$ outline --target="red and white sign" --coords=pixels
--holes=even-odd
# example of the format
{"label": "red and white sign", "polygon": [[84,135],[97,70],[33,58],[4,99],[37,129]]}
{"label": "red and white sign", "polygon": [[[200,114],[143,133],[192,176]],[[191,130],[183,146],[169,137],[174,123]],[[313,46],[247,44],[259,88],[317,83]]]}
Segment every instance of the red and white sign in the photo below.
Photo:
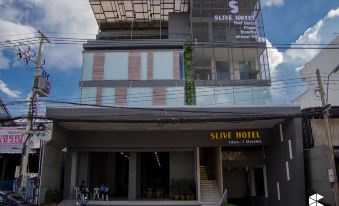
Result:
{"label": "red and white sign", "polygon": [[8,127],[0,127],[0,145],[4,146],[5,145],[22,145],[23,143],[24,134],[25,130],[24,128]]}

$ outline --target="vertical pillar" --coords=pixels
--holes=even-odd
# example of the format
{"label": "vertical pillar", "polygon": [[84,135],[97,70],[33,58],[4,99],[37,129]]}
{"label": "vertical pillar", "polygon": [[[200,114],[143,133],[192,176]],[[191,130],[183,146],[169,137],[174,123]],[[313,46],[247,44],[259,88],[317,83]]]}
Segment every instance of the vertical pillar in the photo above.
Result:
{"label": "vertical pillar", "polygon": [[201,201],[200,183],[200,155],[199,146],[198,148],[197,146],[195,155],[196,159],[196,189],[197,187],[196,192],[197,193],[196,196],[198,201]]}
{"label": "vertical pillar", "polygon": [[250,196],[256,196],[256,190],[255,186],[256,182],[255,181],[255,177],[254,168],[250,168],[249,170],[250,174],[249,172],[250,176]]}
{"label": "vertical pillar", "polygon": [[71,155],[71,162],[70,179],[70,191],[72,192],[74,187],[77,186],[77,181],[76,183],[77,178],[77,174],[78,158],[78,152],[74,151],[72,151],[70,157]]}
{"label": "vertical pillar", "polygon": [[217,154],[216,152],[217,158],[216,157],[217,165],[217,172],[216,177],[217,175],[217,180],[219,188],[220,193],[223,194],[224,190],[223,192],[223,174],[222,157],[222,151],[220,145],[217,149]]}
{"label": "vertical pillar", "polygon": [[128,190],[128,200],[136,200],[136,193],[137,173],[137,153],[135,152],[130,152],[129,155],[129,173]]}

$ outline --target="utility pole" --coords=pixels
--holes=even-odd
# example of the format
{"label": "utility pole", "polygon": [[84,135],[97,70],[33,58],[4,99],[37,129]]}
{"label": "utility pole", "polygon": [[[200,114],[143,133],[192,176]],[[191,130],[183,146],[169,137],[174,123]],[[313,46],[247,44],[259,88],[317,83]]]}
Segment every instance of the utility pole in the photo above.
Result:
{"label": "utility pole", "polygon": [[328,149],[329,167],[328,173],[329,175],[329,180],[330,180],[330,175],[334,176],[333,177],[333,181],[330,181],[331,183],[333,194],[334,192],[334,197],[336,205],[339,205],[338,192],[338,183],[337,179],[334,155],[332,143],[332,137],[330,131],[329,118],[329,114],[328,107],[325,102],[325,95],[321,78],[319,69],[316,69],[316,73],[319,90],[322,104],[322,108],[324,108],[326,112],[323,112],[324,121],[326,129],[325,133],[328,145]]}
{"label": "utility pole", "polygon": [[42,63],[42,59],[43,45],[46,40],[49,44],[50,42],[49,40],[42,32],[38,31],[40,35],[40,41],[37,59],[36,61],[31,61],[35,64],[34,71],[34,79],[31,94],[29,107],[28,109],[27,124],[25,132],[25,136],[23,146],[21,158],[20,175],[20,191],[22,194],[25,190],[25,181],[27,174],[27,170],[29,151],[29,147],[28,145],[30,141],[32,135],[33,117],[33,110],[34,110],[36,106],[37,92],[36,83],[35,85],[38,75],[39,77],[39,69],[41,69]]}

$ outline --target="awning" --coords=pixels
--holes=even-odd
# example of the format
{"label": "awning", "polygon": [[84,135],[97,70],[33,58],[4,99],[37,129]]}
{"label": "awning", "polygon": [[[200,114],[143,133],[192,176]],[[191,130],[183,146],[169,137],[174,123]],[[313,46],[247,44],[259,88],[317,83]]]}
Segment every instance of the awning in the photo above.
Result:
{"label": "awning", "polygon": [[159,21],[168,21],[168,17],[170,13],[181,12],[188,12],[189,2],[188,0],[128,0],[89,0],[91,6],[96,19],[100,27],[103,25],[111,24],[133,22],[131,21],[138,22],[149,23]]}

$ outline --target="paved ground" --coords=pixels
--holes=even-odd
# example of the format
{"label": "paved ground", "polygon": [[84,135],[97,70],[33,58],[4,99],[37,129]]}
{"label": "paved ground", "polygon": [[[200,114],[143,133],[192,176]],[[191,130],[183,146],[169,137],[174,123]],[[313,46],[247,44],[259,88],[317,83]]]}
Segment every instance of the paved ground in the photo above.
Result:
{"label": "paved ground", "polygon": [[[137,201],[104,201],[90,200],[88,203],[89,206],[199,206],[202,204],[197,201],[148,201],[139,200]],[[76,200],[63,200],[63,201],[59,203],[59,206],[76,206]]]}

